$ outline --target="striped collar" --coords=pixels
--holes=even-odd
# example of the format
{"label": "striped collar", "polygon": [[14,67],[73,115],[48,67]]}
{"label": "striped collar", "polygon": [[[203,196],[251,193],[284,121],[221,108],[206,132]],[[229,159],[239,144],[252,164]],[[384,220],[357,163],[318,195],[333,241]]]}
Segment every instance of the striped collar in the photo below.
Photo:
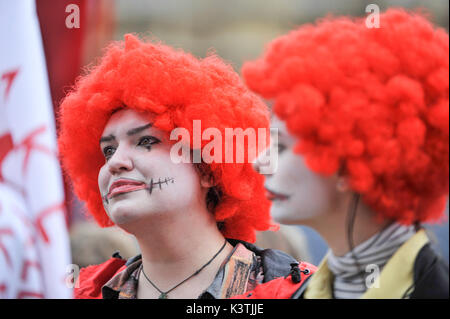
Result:
{"label": "striped collar", "polygon": [[[404,294],[414,283],[414,262],[419,252],[429,241],[426,232],[422,229],[413,236],[401,246],[389,260],[380,274],[378,284],[378,288],[374,287],[368,289],[361,297],[361,299],[376,299],[380,298],[387,299],[395,299],[402,298]],[[327,255],[320,264],[317,270],[310,280],[304,296],[305,299],[332,299],[332,289],[333,275],[327,265]]]}

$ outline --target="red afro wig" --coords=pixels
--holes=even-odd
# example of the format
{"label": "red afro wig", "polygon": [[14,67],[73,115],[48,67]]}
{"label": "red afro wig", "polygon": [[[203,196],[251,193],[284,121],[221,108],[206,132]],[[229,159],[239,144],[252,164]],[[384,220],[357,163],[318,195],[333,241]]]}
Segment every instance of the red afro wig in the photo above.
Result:
{"label": "red afro wig", "polygon": [[[261,100],[247,89],[231,66],[212,54],[203,59],[198,59],[187,53],[159,43],[145,42],[132,35],[126,35],[125,40],[111,44],[98,65],[93,68],[89,74],[79,79],[73,91],[66,96],[60,107],[59,119],[60,129],[58,143],[64,169],[68,174],[72,181],[76,195],[87,204],[88,211],[93,215],[101,227],[113,226],[103,207],[97,181],[99,170],[105,161],[98,145],[103,130],[111,114],[119,108],[125,107],[154,116],[153,126],[168,133],[173,129],[179,127],[187,129],[193,137],[193,120],[201,120],[202,131],[210,127],[219,129],[223,135],[225,128],[264,128],[268,130],[269,124],[269,110]],[[216,220],[222,225],[221,230],[225,237],[253,242],[255,238],[255,230],[266,230],[272,226],[269,212],[270,202],[264,197],[263,178],[253,168],[250,161],[246,163],[212,163],[207,166],[208,171],[214,177],[221,194],[221,199],[214,209]],[[202,148],[208,141],[202,141]]]}
{"label": "red afro wig", "polygon": [[261,58],[243,64],[243,76],[250,89],[269,99],[274,99],[273,112],[285,122],[289,132],[299,139],[294,150],[302,155],[311,171],[328,176],[341,171],[347,177],[352,189],[361,195],[365,202],[376,211],[378,219],[393,219],[405,224],[438,221],[442,218],[449,189],[449,36],[443,29],[435,28],[421,13],[407,12],[402,9],[390,9],[380,15],[380,28],[367,28],[364,18],[330,17],[319,20],[313,25],[305,25],[271,42]]}

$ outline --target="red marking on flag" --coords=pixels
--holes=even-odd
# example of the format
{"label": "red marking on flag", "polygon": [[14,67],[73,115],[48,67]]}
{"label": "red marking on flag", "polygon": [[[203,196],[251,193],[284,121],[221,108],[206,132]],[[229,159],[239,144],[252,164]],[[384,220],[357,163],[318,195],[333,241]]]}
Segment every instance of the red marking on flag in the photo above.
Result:
{"label": "red marking on flag", "polygon": [[44,228],[43,221],[43,220],[51,214],[61,211],[65,214],[65,209],[64,202],[61,203],[57,204],[56,204],[47,208],[39,213],[36,220],[38,230],[42,237],[45,242],[49,244],[50,240]]}
{"label": "red marking on flag", "polygon": [[25,175],[28,164],[32,149],[33,150],[37,150],[45,153],[51,156],[56,156],[56,153],[47,147],[45,146],[36,144],[35,140],[34,139],[40,134],[44,133],[47,129],[46,125],[42,125],[30,133],[29,134],[22,142],[15,147],[16,148],[25,148],[26,152],[25,157],[22,168],[23,175],[24,173]]}
{"label": "red marking on flag", "polygon": [[11,229],[9,228],[0,228],[0,235],[13,235],[13,233]]}
{"label": "red marking on flag", "polygon": [[11,134],[9,133],[8,133],[1,136],[0,137],[0,182],[3,182],[4,180],[2,173],[2,168],[3,162],[5,158],[14,147]]}
{"label": "red marking on flag", "polygon": [[30,218],[18,207],[14,204],[14,209],[15,213],[19,218],[22,222],[23,225],[28,228],[28,237],[25,244],[27,248],[31,247],[35,247],[37,239],[35,235],[35,228],[34,224]]}
{"label": "red marking on flag", "polygon": [[36,261],[25,260],[23,264],[23,266],[21,276],[22,280],[24,281],[26,280],[28,276],[28,272],[29,268],[33,267],[40,271],[42,270],[41,267],[40,263]]}
{"label": "red marking on flag", "polygon": [[[5,257],[6,261],[11,268],[12,266],[12,261],[8,251],[7,250],[3,243],[0,241],[0,249],[3,253]],[[0,229],[0,240],[1,238],[4,234],[5,235],[13,236],[13,232],[11,229],[7,228],[4,228]]]}
{"label": "red marking on flag", "polygon": [[17,296],[17,299],[32,298],[37,298],[44,299],[44,295],[43,294],[39,292],[25,291],[20,291]]}
{"label": "red marking on flag", "polygon": [[20,193],[24,196],[27,195],[25,191],[21,186],[10,180],[7,180],[2,174],[2,168],[4,159],[6,158],[11,151],[15,149],[15,147],[13,143],[12,137],[10,133],[8,133],[1,136],[0,137],[0,182],[2,182],[6,184]]}
{"label": "red marking on flag", "polygon": [[3,73],[1,79],[2,80],[6,80],[6,85],[4,97],[4,101],[6,101],[9,96],[9,95],[12,85],[13,82],[18,73],[19,69],[16,69],[9,72]]}
{"label": "red marking on flag", "polygon": [[6,284],[0,284],[0,292],[2,295],[5,294],[6,290],[7,290],[7,288]]}

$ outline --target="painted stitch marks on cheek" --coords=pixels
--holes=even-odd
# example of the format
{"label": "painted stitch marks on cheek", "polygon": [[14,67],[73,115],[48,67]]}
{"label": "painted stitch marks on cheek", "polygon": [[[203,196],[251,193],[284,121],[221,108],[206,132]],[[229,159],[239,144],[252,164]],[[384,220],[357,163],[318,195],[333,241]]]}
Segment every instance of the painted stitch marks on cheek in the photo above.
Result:
{"label": "painted stitch marks on cheek", "polygon": [[174,178],[164,178],[164,180],[161,180],[161,178],[158,178],[158,182],[155,182],[153,178],[152,178],[148,188],[150,194],[152,194],[154,188],[161,190],[163,186],[161,185],[167,186],[174,183]]}
{"label": "painted stitch marks on cheek", "polygon": [[142,186],[129,188],[128,189],[124,189],[121,191],[114,194],[110,194],[110,193],[103,195],[102,198],[103,202],[108,205],[110,200],[115,197],[120,195],[137,191],[145,189],[147,189],[150,195],[151,195],[154,189],[164,190],[163,189],[163,188],[169,186],[170,184],[174,184],[175,180],[175,179],[171,177],[167,177],[165,178],[158,178],[158,182],[157,180],[156,182],[154,178],[152,178],[149,184],[143,184]]}

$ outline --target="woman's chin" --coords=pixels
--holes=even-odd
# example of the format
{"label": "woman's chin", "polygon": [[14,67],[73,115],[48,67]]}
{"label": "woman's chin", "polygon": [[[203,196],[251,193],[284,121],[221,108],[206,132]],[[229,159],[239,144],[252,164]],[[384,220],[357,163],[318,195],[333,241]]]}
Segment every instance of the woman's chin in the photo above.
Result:
{"label": "woman's chin", "polygon": [[272,218],[275,222],[280,224],[291,225],[295,224],[295,222],[294,221],[298,218],[296,218],[287,212],[283,210],[278,208],[278,209],[272,207],[271,210],[271,216]]}
{"label": "woman's chin", "polygon": [[281,207],[276,207],[272,206],[271,209],[270,213],[273,220],[277,223],[285,225],[300,225],[307,224],[310,219],[308,216],[305,216],[301,214],[298,209],[294,209],[290,210],[286,209],[282,209]]}
{"label": "woman's chin", "polygon": [[122,227],[122,228],[128,224],[133,224],[131,223],[135,222],[141,218],[138,213],[134,212],[130,209],[126,210],[118,209],[114,209],[116,210],[113,210],[108,214],[111,219],[117,226]]}
{"label": "woman's chin", "polygon": [[132,200],[124,199],[116,202],[110,201],[108,212],[108,215],[115,225],[128,231],[139,228],[150,223],[158,223],[164,221],[172,217],[169,210],[162,206],[149,201],[139,202]]}

